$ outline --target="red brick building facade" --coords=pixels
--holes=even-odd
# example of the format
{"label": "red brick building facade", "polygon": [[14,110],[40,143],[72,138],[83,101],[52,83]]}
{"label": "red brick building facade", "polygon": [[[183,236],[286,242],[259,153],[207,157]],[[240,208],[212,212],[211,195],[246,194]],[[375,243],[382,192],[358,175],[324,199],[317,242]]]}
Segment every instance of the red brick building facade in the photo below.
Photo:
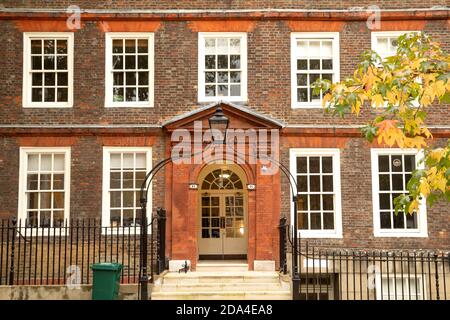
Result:
{"label": "red brick building facade", "polygon": [[[66,8],[74,1],[2,1],[0,8],[1,71],[0,78],[0,217],[34,218],[39,222],[47,213],[52,224],[57,217],[74,218],[83,217],[102,218],[104,223],[124,223],[125,217],[137,217],[136,181],[130,188],[124,185],[172,153],[171,135],[175,129],[186,129],[192,133],[194,121],[202,121],[205,128],[218,103],[230,120],[229,129],[276,129],[280,133],[279,153],[281,162],[299,179],[305,179],[304,199],[309,202],[300,211],[305,237],[318,246],[365,248],[449,249],[450,205],[438,203],[413,221],[405,217],[400,222],[390,215],[373,180],[383,175],[392,177],[389,195],[401,192],[393,186],[398,163],[403,180],[408,174],[409,154],[399,150],[381,150],[383,146],[371,145],[362,138],[358,128],[377,112],[366,108],[358,118],[339,119],[310,104],[313,100],[308,85],[312,74],[330,75],[336,80],[352,74],[361,53],[374,47],[374,42],[388,43],[393,35],[413,31],[424,31],[449,50],[450,12],[445,2],[379,1],[381,21],[377,29],[370,30],[367,22],[374,13],[368,8],[370,1],[250,1],[99,1],[75,1],[80,8],[80,28],[71,29],[67,22]],[[201,237],[216,238],[213,211],[234,210],[234,238],[242,237],[239,250],[228,253],[247,257],[251,269],[255,261],[278,261],[278,224],[281,216],[292,217],[289,181],[280,171],[274,175],[262,175],[262,164],[242,164],[235,170],[232,165],[224,167],[220,178],[235,173],[243,185],[233,189],[231,206],[228,192],[213,199],[215,192],[203,192],[203,182],[213,170],[213,164],[197,164],[170,164],[154,178],[152,187],[151,208],[164,207],[167,211],[167,247],[170,260],[190,260],[194,268],[203,249],[207,255],[223,254],[223,245],[210,243],[200,246]],[[443,144],[450,136],[450,104],[430,108],[429,121],[436,145]],[[45,175],[52,175],[50,186],[35,191],[39,200],[30,200],[32,174],[39,177],[37,184],[45,183]],[[217,64],[209,72],[198,62],[207,63],[208,50],[216,50]],[[220,67],[220,39],[227,40],[229,61]],[[123,74],[116,77],[117,63],[122,63],[120,55],[125,61]],[[64,186],[56,187],[59,175],[64,175]],[[208,72],[215,73],[213,82],[203,78]],[[382,171],[383,159],[388,159],[388,171]],[[127,72],[128,57],[136,58]],[[310,63],[303,73],[300,60]],[[215,49],[208,48],[208,38],[215,43]],[[126,160],[131,158],[134,168],[126,167]],[[232,68],[233,59],[238,59],[240,65]],[[304,84],[299,74],[309,75]],[[121,174],[114,183],[113,174]],[[117,190],[111,185],[119,180]],[[210,213],[201,216],[203,208]],[[203,225],[206,216],[212,218]],[[208,197],[209,204],[201,204]]]}

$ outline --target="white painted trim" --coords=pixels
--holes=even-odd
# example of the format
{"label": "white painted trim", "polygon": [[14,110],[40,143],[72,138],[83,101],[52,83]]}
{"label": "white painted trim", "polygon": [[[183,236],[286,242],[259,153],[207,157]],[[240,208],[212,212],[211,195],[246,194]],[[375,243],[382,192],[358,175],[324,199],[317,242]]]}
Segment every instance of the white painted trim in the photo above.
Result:
{"label": "white painted trim", "polygon": [[[22,108],[69,108],[73,107],[73,85],[74,63],[74,36],[73,32],[23,32],[23,70],[22,103]],[[43,39],[41,38],[58,38],[67,40],[68,48],[68,54],[67,58],[68,62],[68,102],[31,102],[31,79],[30,75],[31,61],[31,50],[30,43],[32,38],[36,38]]]}
{"label": "white painted trim", "polygon": [[[246,102],[248,98],[247,95],[247,76],[248,72],[247,57],[247,33],[243,32],[199,32],[198,35],[198,102],[215,102],[219,101],[242,102]],[[205,54],[205,37],[209,36],[218,38],[225,37],[241,37],[241,70],[242,68],[241,77],[241,96],[234,96],[226,97],[222,96],[206,97],[204,92],[205,82],[204,76]]]}
{"label": "white painted trim", "polygon": [[[140,108],[145,108],[154,107],[154,68],[155,70],[154,61],[154,33],[146,32],[106,32],[105,35],[105,108],[125,107]],[[135,39],[139,38],[142,39],[148,39],[149,43],[148,51],[149,81],[149,102],[113,102],[112,91],[113,84],[112,67],[112,41],[116,38],[125,39],[123,38]]]}
{"label": "white painted trim", "polygon": [[[64,185],[64,219],[67,220],[67,225],[69,224],[70,212],[70,189],[71,179],[70,175],[71,171],[71,147],[20,147],[19,166],[19,172],[18,217],[24,223],[27,216],[27,206],[25,193],[27,180],[27,171],[28,159],[27,157],[28,153],[65,153]],[[39,228],[32,229],[48,229],[47,228]],[[41,233],[37,234],[41,236]]]}
{"label": "white painted trim", "polygon": [[421,161],[424,156],[423,150],[419,152],[415,149],[385,148],[371,148],[372,188],[373,218],[374,237],[428,237],[427,226],[426,199],[422,199],[419,204],[418,221],[418,229],[396,229],[382,230],[380,227],[379,203],[378,194],[379,189],[378,166],[378,155],[384,155],[397,154],[416,155],[416,168],[423,169],[425,165]]}
{"label": "white painted trim", "polygon": [[[298,230],[298,235],[303,238],[343,238],[342,221],[341,187],[340,158],[340,149],[336,148],[291,148],[289,152],[290,156],[290,171],[296,179],[297,171],[297,163],[296,158],[299,156],[332,156],[333,162],[333,189],[335,194],[334,215],[334,222],[335,230]],[[291,225],[293,225],[294,217],[294,206],[291,200]]]}
{"label": "white painted trim", "polygon": [[[113,147],[103,146],[103,171],[102,194],[102,222],[101,224],[103,228],[109,228],[107,229],[102,229],[102,233],[106,233],[105,230],[111,231],[112,235],[116,233],[115,229],[110,227],[110,214],[109,210],[110,206],[109,185],[110,181],[110,158],[109,156],[111,152],[146,152],[146,169],[147,173],[151,170],[152,166],[152,147]],[[148,220],[152,214],[152,185],[151,183],[148,189],[147,214]],[[130,232],[134,233],[134,228],[136,231],[136,233],[140,233],[140,227],[132,228],[134,227],[130,228]],[[149,227],[147,232],[150,234],[153,228]]]}
{"label": "white painted trim", "polygon": [[291,63],[291,109],[304,108],[322,108],[322,104],[315,102],[297,102],[297,93],[296,60],[297,54],[296,47],[296,41],[298,38],[323,39],[332,39],[333,45],[333,66],[334,82],[340,82],[340,43],[339,32],[291,32],[291,58],[290,56]]}

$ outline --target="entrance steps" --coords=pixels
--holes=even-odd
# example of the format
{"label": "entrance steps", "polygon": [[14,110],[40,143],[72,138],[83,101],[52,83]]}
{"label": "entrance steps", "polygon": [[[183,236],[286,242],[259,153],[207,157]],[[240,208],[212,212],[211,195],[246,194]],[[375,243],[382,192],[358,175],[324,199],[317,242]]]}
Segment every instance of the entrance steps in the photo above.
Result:
{"label": "entrance steps", "polygon": [[[243,267],[241,263],[220,264],[215,262],[210,264],[203,262],[202,271],[197,271],[185,273],[179,273],[171,272],[167,273],[155,281],[151,297],[154,300],[287,300],[291,299],[290,282],[284,281],[277,272],[259,271],[248,271],[248,264],[245,270],[239,269]],[[217,266],[214,270],[212,265]]]}

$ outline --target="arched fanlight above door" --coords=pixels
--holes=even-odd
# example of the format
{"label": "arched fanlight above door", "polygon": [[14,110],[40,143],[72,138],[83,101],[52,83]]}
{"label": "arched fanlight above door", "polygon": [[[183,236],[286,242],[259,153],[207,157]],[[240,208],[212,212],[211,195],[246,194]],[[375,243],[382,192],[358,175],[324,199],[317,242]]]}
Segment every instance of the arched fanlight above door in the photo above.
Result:
{"label": "arched fanlight above door", "polygon": [[241,180],[237,174],[231,170],[227,169],[217,169],[210,172],[205,178],[202,183],[201,188],[203,190],[243,190],[243,184]]}

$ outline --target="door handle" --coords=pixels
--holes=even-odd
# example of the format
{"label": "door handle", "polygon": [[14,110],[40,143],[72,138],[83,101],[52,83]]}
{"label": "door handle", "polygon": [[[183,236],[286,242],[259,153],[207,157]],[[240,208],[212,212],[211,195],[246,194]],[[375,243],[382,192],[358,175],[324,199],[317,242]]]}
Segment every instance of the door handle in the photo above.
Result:
{"label": "door handle", "polygon": [[221,229],[225,229],[225,217],[220,217],[220,227]]}

